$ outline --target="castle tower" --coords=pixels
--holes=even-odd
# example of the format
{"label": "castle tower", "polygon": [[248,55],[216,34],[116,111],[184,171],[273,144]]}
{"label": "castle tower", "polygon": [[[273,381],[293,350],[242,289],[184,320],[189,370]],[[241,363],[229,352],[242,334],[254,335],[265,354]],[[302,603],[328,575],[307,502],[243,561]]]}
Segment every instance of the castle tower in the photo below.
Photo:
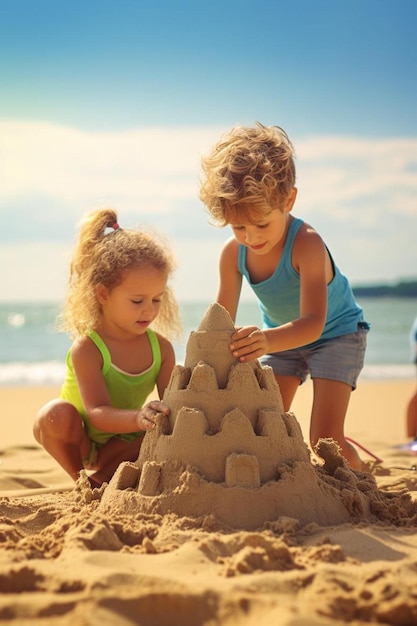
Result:
{"label": "castle tower", "polygon": [[217,430],[226,412],[239,408],[249,419],[255,429],[260,408],[283,412],[282,399],[271,368],[262,368],[257,361],[241,363],[233,356],[229,347],[234,330],[234,325],[226,309],[217,304],[212,304],[206,312],[197,331],[191,332],[187,346],[184,366],[176,366],[162,400],[171,408],[171,426],[173,427],[181,407],[189,407],[202,411],[211,429]]}

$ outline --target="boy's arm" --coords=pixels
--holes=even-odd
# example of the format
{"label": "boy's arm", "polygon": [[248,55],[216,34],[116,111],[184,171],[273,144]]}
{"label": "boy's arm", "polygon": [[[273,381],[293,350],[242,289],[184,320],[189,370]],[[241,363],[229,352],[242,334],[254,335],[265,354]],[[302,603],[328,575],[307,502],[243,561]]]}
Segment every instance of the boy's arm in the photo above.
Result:
{"label": "boy's arm", "polygon": [[319,339],[323,331],[326,322],[328,298],[327,286],[334,277],[333,269],[327,249],[318,233],[305,223],[294,243],[293,258],[293,263],[300,276],[300,316],[298,320],[294,320],[298,334],[298,346],[305,345]]}
{"label": "boy's arm", "polygon": [[238,268],[238,249],[239,245],[235,238],[232,238],[227,241],[222,250],[220,258],[219,267],[220,281],[217,295],[216,302],[222,305],[229,313],[234,322],[236,318],[242,283],[242,276]]}
{"label": "boy's arm", "polygon": [[256,327],[245,327],[237,330],[233,337],[231,348],[234,356],[243,361],[253,360],[267,353],[287,350],[302,346],[317,340],[321,335],[324,327],[327,313],[327,283],[332,279],[332,270],[328,254],[323,242],[318,234],[306,224],[296,239],[293,254],[293,264],[300,276],[300,317],[276,328],[261,330]]}

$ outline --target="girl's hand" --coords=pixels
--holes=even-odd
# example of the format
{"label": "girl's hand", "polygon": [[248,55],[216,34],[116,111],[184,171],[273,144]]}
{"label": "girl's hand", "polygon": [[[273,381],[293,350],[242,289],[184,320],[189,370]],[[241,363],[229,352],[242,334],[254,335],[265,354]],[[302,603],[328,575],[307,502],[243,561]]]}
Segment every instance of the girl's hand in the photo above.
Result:
{"label": "girl's hand", "polygon": [[158,418],[161,414],[169,415],[170,411],[169,407],[161,401],[152,401],[148,403],[137,412],[137,420],[138,428],[145,431],[152,430],[156,426]]}
{"label": "girl's hand", "polygon": [[237,358],[242,362],[254,360],[260,357],[268,352],[268,342],[265,333],[257,327],[253,326],[238,328],[232,336],[232,342],[230,346],[233,356]]}

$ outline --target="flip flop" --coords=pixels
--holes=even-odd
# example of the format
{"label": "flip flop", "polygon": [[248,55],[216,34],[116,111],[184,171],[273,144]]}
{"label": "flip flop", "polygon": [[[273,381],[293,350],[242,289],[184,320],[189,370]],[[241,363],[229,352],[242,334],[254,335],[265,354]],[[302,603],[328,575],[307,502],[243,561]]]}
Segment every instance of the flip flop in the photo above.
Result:
{"label": "flip flop", "polygon": [[[379,464],[383,462],[383,461],[384,460],[377,456],[368,449],[366,448],[355,440],[349,437],[345,437],[346,440],[350,443],[357,447],[372,458],[373,458],[375,462]],[[416,448],[417,451],[417,446]],[[417,445],[417,441],[416,444]]]}

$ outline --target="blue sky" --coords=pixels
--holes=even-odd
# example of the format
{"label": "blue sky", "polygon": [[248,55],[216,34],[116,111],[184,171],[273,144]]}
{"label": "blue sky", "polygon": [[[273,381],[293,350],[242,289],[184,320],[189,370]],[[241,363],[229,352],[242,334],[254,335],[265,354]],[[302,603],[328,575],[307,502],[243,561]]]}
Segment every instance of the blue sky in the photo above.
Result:
{"label": "blue sky", "polygon": [[0,0],[0,247],[1,279],[0,300],[61,299],[65,291],[69,257],[79,219],[85,212],[108,203],[117,208],[122,227],[148,224],[168,234],[179,262],[175,285],[179,298],[215,299],[219,248],[230,232],[209,226],[207,214],[198,199],[199,160],[224,131],[237,123],[251,125],[256,121],[283,126],[296,146],[299,193],[294,213],[318,228],[341,268],[355,285],[417,276],[416,218],[417,214],[417,47],[415,33],[417,3],[413,0],[358,0],[228,1],[92,1]]}

